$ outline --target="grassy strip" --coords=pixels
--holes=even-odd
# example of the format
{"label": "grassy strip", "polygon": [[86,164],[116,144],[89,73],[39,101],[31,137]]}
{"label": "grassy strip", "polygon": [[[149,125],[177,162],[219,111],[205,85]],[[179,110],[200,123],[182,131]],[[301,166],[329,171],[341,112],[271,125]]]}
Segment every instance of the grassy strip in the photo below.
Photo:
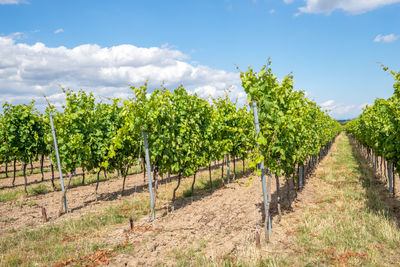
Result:
{"label": "grassy strip", "polygon": [[327,171],[319,177],[327,184],[322,192],[316,207],[307,209],[302,220],[298,226],[297,244],[304,252],[303,256],[298,259],[301,263],[314,265],[329,264],[342,264],[356,266],[385,266],[394,265],[399,262],[400,233],[396,219],[386,202],[386,195],[382,190],[382,186],[357,152],[353,150],[347,136],[341,136],[337,144],[338,149],[331,154],[324,167]]}
{"label": "grassy strip", "polygon": [[[54,191],[50,185],[40,184],[36,185],[28,186],[27,188],[28,194],[26,195],[23,189],[17,188],[13,189],[1,190],[6,192],[0,193],[0,198],[1,202],[6,202],[24,198],[25,197],[29,197],[41,194],[45,194]],[[71,188],[82,186],[82,178],[76,177],[71,179],[70,189]],[[93,184],[97,182],[97,175],[88,175],[85,180],[85,185]],[[100,174],[99,178],[99,182],[103,182],[108,180],[112,180],[117,178],[117,176],[113,176],[109,175],[106,180],[105,176]],[[61,186],[59,182],[55,182],[56,191],[61,191]]]}
{"label": "grassy strip", "polygon": [[[35,185],[28,186],[28,195],[25,194],[24,190],[19,188],[5,189],[0,190],[0,202],[6,202],[20,199],[41,194],[45,194],[54,190],[50,186],[42,184]],[[208,180],[208,171],[204,171],[197,179],[194,192],[199,191],[210,189],[210,184]],[[110,180],[118,179],[117,173],[108,173],[107,178],[105,177],[103,172],[101,172],[99,178],[100,183]],[[97,174],[87,174],[85,180],[85,185],[88,185],[97,183]],[[83,185],[81,176],[72,177],[71,181],[70,188],[78,187]],[[184,189],[183,196],[178,192],[177,196],[188,197],[192,195],[191,188],[190,186],[183,184],[182,186]],[[215,188],[219,188],[222,183],[222,179],[216,179],[212,181]],[[212,169],[212,177],[219,177],[220,171],[219,169]],[[136,175],[136,170],[141,168],[137,166],[130,168],[130,175]],[[61,191],[61,186],[59,182],[55,182],[56,191]],[[238,166],[236,171],[239,175],[243,171],[243,167]],[[223,178],[226,182],[226,169]],[[186,177],[185,180],[190,180],[192,177]],[[143,179],[141,176],[139,172],[139,179]],[[64,181],[66,184],[67,180],[65,177]],[[231,176],[233,176],[233,172],[231,170]]]}
{"label": "grassy strip", "polygon": [[25,197],[36,196],[34,195],[44,194],[50,191],[49,187],[43,184],[38,184],[40,185],[36,185],[27,187],[28,194],[26,195],[23,189],[14,189],[8,190],[2,193],[0,193],[0,202],[6,202],[15,200],[20,199]]}
{"label": "grassy strip", "polygon": [[[40,167],[33,170],[32,175],[41,173]],[[20,177],[23,176],[23,171],[16,171],[16,177]],[[26,172],[27,176],[29,177],[31,175],[31,171],[29,166],[28,165]],[[12,169],[11,171],[9,170],[8,174],[9,178],[11,178],[13,177],[13,173]],[[7,175],[4,173],[2,174],[0,174],[0,179],[8,178],[5,176]],[[51,168],[44,168],[43,171],[45,173],[52,171],[49,169]]]}
{"label": "grassy strip", "polygon": [[[100,233],[105,231],[108,226],[122,224],[127,222],[132,210],[132,204],[126,201],[119,204],[111,206],[99,213],[90,213],[77,219],[70,219],[60,224],[51,223],[46,226],[31,230],[24,230],[13,236],[7,237],[0,239],[0,265],[5,266],[49,266],[58,262],[68,257],[74,259],[84,258],[86,255],[90,255],[99,250],[110,246],[110,244],[105,243]],[[137,201],[135,204],[135,211],[134,220],[147,213],[149,208],[149,203]]]}
{"label": "grassy strip", "polygon": [[[4,202],[11,201],[40,194],[44,194],[53,191],[51,187],[43,184],[28,186],[27,191],[28,189],[28,195],[26,195],[23,189],[16,188],[8,189],[0,189],[0,202]],[[113,180],[118,178],[117,173],[108,173],[107,179],[102,171],[99,177],[99,183],[104,182],[108,180]],[[92,184],[97,183],[97,174],[87,174],[85,180],[85,185],[89,185]],[[73,188],[77,187],[82,186],[82,177],[73,177],[71,180],[70,188]],[[61,191],[61,186],[59,182],[55,182],[56,191]],[[130,172],[135,172],[137,168],[134,167],[130,169]],[[64,178],[64,184],[68,180]],[[49,182],[48,180],[44,182]],[[55,179],[59,180],[58,178]]]}

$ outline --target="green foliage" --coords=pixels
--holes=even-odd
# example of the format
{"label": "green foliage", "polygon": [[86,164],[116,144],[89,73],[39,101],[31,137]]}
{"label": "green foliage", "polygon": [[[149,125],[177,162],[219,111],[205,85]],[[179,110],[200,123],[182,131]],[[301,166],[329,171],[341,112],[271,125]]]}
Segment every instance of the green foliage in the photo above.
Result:
{"label": "green foliage", "polygon": [[[75,93],[64,89],[66,96],[66,104],[64,108],[64,112],[55,112],[54,119],[54,123],[62,167],[65,171],[70,172],[80,167],[86,170],[96,172],[113,167],[113,165],[106,161],[106,157],[110,152],[112,141],[120,127],[121,121],[120,117],[121,109],[118,104],[118,99],[113,100],[112,104],[108,104],[100,102],[96,103],[96,99],[93,94],[82,91]],[[52,144],[53,140],[49,129],[46,136],[48,144]],[[52,162],[56,162],[54,152]],[[48,108],[48,114],[51,108]]]}
{"label": "green foliage", "polygon": [[20,105],[13,105],[6,103],[3,106],[3,114],[1,117],[0,144],[0,155],[1,161],[8,162],[14,158],[27,164],[36,159],[38,154],[42,147],[43,139],[43,125],[38,112],[34,107],[34,103],[33,101],[28,105],[24,104]]}
{"label": "green foliage", "polygon": [[253,156],[256,163],[264,160],[268,169],[279,174],[283,173],[288,176],[292,175],[296,163],[301,165],[312,155],[316,155],[322,146],[327,145],[338,133],[341,129],[340,123],[332,119],[313,102],[306,98],[303,91],[294,91],[293,86],[293,77],[290,73],[280,83],[275,75],[273,75],[270,66],[272,62],[268,61],[267,65],[264,66],[259,73],[254,72],[250,67],[248,71],[241,73],[242,85],[247,93],[250,102],[256,102],[258,109],[260,125],[260,132],[256,139],[260,149]]}
{"label": "green foliage", "polygon": [[[80,167],[84,167],[86,169],[91,162],[89,162],[92,150],[91,145],[90,134],[93,133],[95,126],[94,120],[95,108],[95,99],[92,94],[88,94],[80,90],[78,94],[65,90],[66,98],[66,104],[64,107],[64,113],[56,112],[53,116],[54,125],[56,133],[60,157],[61,163],[63,168],[67,173]],[[47,132],[47,142],[49,143],[53,142],[53,138],[51,132]],[[53,155],[52,162],[56,163],[55,154],[54,152]]]}
{"label": "green foliage", "polygon": [[147,84],[137,87],[131,87],[133,96],[125,100],[116,99],[103,101],[91,94],[83,91],[64,90],[66,103],[61,112],[50,105],[43,116],[34,109],[34,104],[14,106],[5,103],[4,112],[0,117],[0,162],[8,162],[14,159],[27,163],[41,155],[51,155],[52,162],[56,163],[50,126],[49,115],[53,115],[62,168],[66,172],[70,173],[79,168],[95,173],[104,170],[111,172],[119,169],[125,178],[130,167],[138,164],[138,158],[144,158],[143,139],[143,130],[147,133],[151,162],[155,171],[161,174],[167,173],[191,176],[200,168],[211,164],[212,160],[219,160],[226,155],[245,158],[249,152],[255,149],[253,156],[254,163],[265,159],[268,168],[280,174],[291,175],[296,164],[302,164],[312,155],[316,155],[322,146],[326,146],[342,127],[333,120],[314,103],[304,96],[304,91],[293,91],[293,76],[289,75],[281,82],[273,75],[269,63],[257,73],[251,69],[241,74],[242,84],[251,102],[255,101],[258,105],[261,133],[255,137],[254,131],[253,114],[247,105],[240,108],[226,95],[222,97],[208,101],[188,92],[181,85],[172,92],[164,88],[148,93]]}
{"label": "green foliage", "polygon": [[147,83],[139,87],[131,87],[133,93],[131,97],[121,103],[119,99],[103,102],[96,98],[93,94],[82,91],[62,90],[65,94],[65,104],[61,112],[49,104],[44,115],[40,114],[34,109],[33,102],[29,105],[12,106],[8,104],[4,104],[4,112],[1,116],[0,139],[1,137],[0,156],[1,162],[10,162],[14,157],[19,161],[29,162],[42,154],[51,156],[51,162],[56,163],[49,117],[52,113],[63,172],[70,173],[79,168],[95,173],[103,169],[109,171],[120,170],[125,178],[130,167],[137,164],[138,157],[144,158],[143,139],[143,131],[147,131],[151,163],[160,174],[169,173],[190,176],[203,166],[210,165],[213,160],[218,160],[227,154],[244,157],[255,145],[253,120],[247,106],[239,108],[227,96],[209,102],[189,93],[181,86],[172,92],[164,88],[147,93]]}
{"label": "green foliage", "polygon": [[237,108],[236,103],[232,103],[227,94],[224,98],[213,99],[216,112],[215,119],[214,130],[216,134],[212,138],[218,142],[214,146],[218,148],[214,159],[221,159],[224,155],[229,154],[236,157],[246,155],[248,151],[252,149],[255,145],[254,132],[254,126],[252,114],[248,111],[248,107],[247,105],[239,109]]}
{"label": "green foliage", "polygon": [[[395,80],[393,87],[394,91],[393,96],[385,100],[377,98],[372,106],[367,106],[363,109],[363,113],[358,118],[351,121],[346,124],[346,131],[358,139],[360,143],[373,149],[376,155],[385,157],[388,160],[394,163],[396,171],[400,172],[400,90],[400,72],[390,71]],[[388,68],[384,67],[384,71],[388,71]]]}

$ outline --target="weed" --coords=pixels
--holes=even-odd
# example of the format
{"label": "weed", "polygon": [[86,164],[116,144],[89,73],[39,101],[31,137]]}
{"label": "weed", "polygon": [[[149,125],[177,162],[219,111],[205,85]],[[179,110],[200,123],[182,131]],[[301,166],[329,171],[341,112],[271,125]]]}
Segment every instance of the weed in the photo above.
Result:
{"label": "weed", "polygon": [[26,190],[28,190],[28,195],[32,196],[41,194],[45,194],[49,191],[48,190],[47,186],[43,184],[38,184],[40,185],[30,187]]}
{"label": "weed", "polygon": [[37,206],[37,203],[34,201],[30,201],[26,204],[31,207],[36,206]]}
{"label": "weed", "polygon": [[11,217],[4,218],[0,217],[0,222],[2,222],[7,223],[12,222],[16,220],[15,218]]}
{"label": "weed", "polygon": [[17,189],[12,189],[14,190],[9,190],[3,193],[0,193],[0,196],[1,202],[6,202],[15,200],[21,198],[25,196],[25,192],[23,190]]}
{"label": "weed", "polygon": [[22,201],[17,201],[15,202],[15,206],[16,206],[20,208],[22,208],[23,207],[25,203]]}

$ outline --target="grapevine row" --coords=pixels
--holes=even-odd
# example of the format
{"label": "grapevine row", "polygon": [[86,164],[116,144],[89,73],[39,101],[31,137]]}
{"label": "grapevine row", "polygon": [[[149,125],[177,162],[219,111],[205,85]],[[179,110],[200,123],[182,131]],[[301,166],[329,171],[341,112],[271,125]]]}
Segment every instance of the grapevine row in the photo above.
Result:
{"label": "grapevine row", "polygon": [[[341,129],[340,124],[331,118],[315,103],[306,98],[303,91],[295,91],[293,87],[293,75],[288,75],[280,83],[267,63],[258,74],[251,69],[241,73],[242,85],[246,93],[250,104],[240,108],[226,96],[208,101],[188,92],[181,86],[172,91],[165,88],[154,90],[150,95],[146,84],[139,87],[131,87],[133,96],[125,100],[115,99],[105,102],[84,91],[75,92],[65,89],[65,105],[61,112],[49,104],[44,114],[39,113],[34,107],[33,102],[28,105],[12,105],[7,103],[2,106],[4,111],[0,118],[0,163],[5,163],[18,161],[22,162],[25,170],[27,165],[40,157],[49,156],[54,166],[56,161],[52,134],[50,128],[49,115],[53,114],[62,170],[69,175],[66,186],[67,191],[72,176],[78,168],[96,174],[98,181],[100,172],[120,172],[123,180],[121,193],[123,194],[129,168],[138,164],[138,159],[144,159],[143,137],[146,133],[153,175],[153,186],[157,189],[157,176],[165,174],[176,174],[179,182],[173,193],[172,199],[174,200],[182,178],[194,175],[202,167],[208,167],[210,171],[210,184],[212,190],[211,163],[225,158],[229,162],[230,155],[233,159],[251,157],[251,166],[269,174],[266,186],[269,196],[264,198],[266,214],[269,214],[271,176],[274,175],[277,183],[278,205],[280,204],[279,177],[292,177],[302,188],[304,168],[312,169],[328,150],[333,140]],[[254,120],[257,116],[259,128],[256,136]],[[26,171],[24,173],[26,190]],[[83,175],[82,184],[86,183]]]}
{"label": "grapevine row", "polygon": [[[375,173],[385,176],[388,180],[390,193],[395,193],[394,186],[394,174],[399,173],[400,167],[400,78],[400,72],[390,71],[396,81],[393,86],[394,90],[392,97],[385,99],[376,99],[373,105],[365,107],[362,114],[357,118],[351,121],[346,124],[346,130],[355,140],[361,153],[374,167]],[[384,71],[389,71],[385,66]]]}
{"label": "grapevine row", "polygon": [[341,125],[324,112],[313,102],[306,98],[303,91],[295,91],[293,87],[293,77],[290,73],[280,83],[276,76],[272,73],[270,61],[257,73],[251,68],[241,73],[242,85],[250,100],[258,110],[260,130],[256,138],[257,144],[256,153],[253,154],[253,163],[265,167],[269,177],[265,178],[262,173],[266,171],[261,170],[262,179],[266,179],[266,186],[263,185],[264,197],[264,207],[266,211],[265,226],[265,232],[267,243],[271,231],[270,214],[271,188],[271,175],[275,176],[278,199],[278,212],[281,217],[280,203],[281,199],[279,186],[279,177],[284,176],[289,187],[289,177],[293,177],[293,182],[297,181],[298,186],[301,190],[303,182],[304,166],[309,166],[309,169],[315,168],[318,159],[325,155],[330,147],[333,140],[341,130]]}

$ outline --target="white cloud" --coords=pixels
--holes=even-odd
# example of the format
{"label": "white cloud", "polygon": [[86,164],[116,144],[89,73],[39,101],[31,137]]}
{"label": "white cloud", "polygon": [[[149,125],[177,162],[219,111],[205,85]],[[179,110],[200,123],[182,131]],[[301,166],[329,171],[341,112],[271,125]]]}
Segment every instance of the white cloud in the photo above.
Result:
{"label": "white cloud", "polygon": [[285,0],[283,1],[287,4],[293,3],[295,1],[293,0]]}
{"label": "white cloud", "polygon": [[270,9],[269,12],[269,14],[274,14],[276,12],[275,9]]}
{"label": "white cloud", "polygon": [[[305,0],[306,6],[299,8],[300,13],[311,13],[315,14],[319,13],[323,13],[328,15],[337,9],[340,9],[351,14],[359,14],[363,13],[385,6],[397,3],[400,3],[400,0]],[[288,0],[284,0],[285,3],[290,3],[294,1]]]}
{"label": "white cloud", "polygon": [[53,32],[56,34],[64,32],[65,31],[61,28],[58,29]]}
{"label": "white cloud", "polygon": [[378,42],[389,43],[396,41],[400,36],[392,34],[384,35],[383,35],[380,34],[375,37],[374,42]]}
{"label": "white cloud", "polygon": [[163,83],[168,89],[173,89],[182,84],[189,90],[197,93],[202,96],[219,96],[224,94],[224,90],[231,88],[231,96],[246,99],[240,86],[240,78],[237,73],[214,69],[203,65],[194,65],[185,61],[189,57],[178,50],[167,47],[157,47],[143,48],[127,44],[110,47],[101,47],[95,44],[85,44],[73,48],[59,47],[49,47],[42,43],[37,43],[33,45],[18,42],[10,37],[0,37],[0,89],[1,103],[8,101],[15,103],[26,103],[33,99],[41,100],[41,91],[51,98],[58,96],[55,100],[59,101],[61,86],[75,90],[82,89],[89,90],[98,95],[113,97],[124,97],[132,94],[129,85],[138,86],[147,81],[150,89],[158,87]]}
{"label": "white cloud", "polygon": [[320,105],[323,109],[327,109],[332,108],[332,105],[333,107],[335,101],[333,100],[329,100],[325,102],[324,102],[321,104]]}
{"label": "white cloud", "polygon": [[16,32],[12,33],[4,37],[16,40],[24,39],[28,36],[25,33],[21,32]]}
{"label": "white cloud", "polygon": [[199,95],[200,97],[207,98],[211,96],[217,97],[217,88],[215,86],[209,85],[204,85],[206,86],[201,86],[195,89],[195,93]]}
{"label": "white cloud", "polygon": [[362,111],[366,104],[360,105],[348,105],[340,103],[336,103],[336,101],[332,100],[328,100],[318,105],[320,105],[322,109],[323,110],[327,110],[329,114],[333,117],[337,119],[347,119],[356,118]]}
{"label": "white cloud", "polygon": [[24,0],[0,0],[0,5],[16,4],[27,4],[28,2]]}

